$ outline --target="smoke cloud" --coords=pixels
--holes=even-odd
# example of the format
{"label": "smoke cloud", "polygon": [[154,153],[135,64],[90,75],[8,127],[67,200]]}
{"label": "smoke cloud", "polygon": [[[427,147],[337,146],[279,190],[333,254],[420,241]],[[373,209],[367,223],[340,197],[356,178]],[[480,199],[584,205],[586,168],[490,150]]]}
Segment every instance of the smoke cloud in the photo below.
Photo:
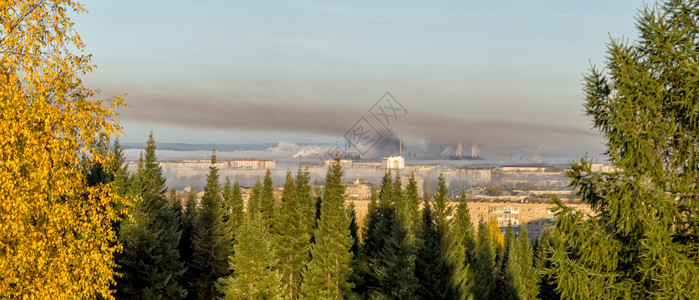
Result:
{"label": "smoke cloud", "polygon": [[[286,132],[328,135],[339,141],[343,141],[342,135],[362,116],[375,123],[375,128],[382,128],[367,111],[360,108],[334,108],[330,107],[281,105],[254,103],[233,103],[206,101],[188,101],[177,97],[167,98],[161,97],[135,103],[121,115],[123,119],[206,128]],[[530,146],[568,150],[577,149],[599,149],[601,138],[597,133],[590,130],[563,126],[556,126],[501,120],[466,120],[451,116],[428,113],[412,110],[408,115],[392,122],[391,128],[381,130],[383,138],[372,150],[380,155],[397,153],[399,141],[398,134],[404,139],[424,140],[420,146],[424,152],[443,151],[448,144],[452,147],[449,152],[453,152],[460,142],[470,145],[478,145],[472,152],[478,154],[478,147],[492,148]],[[297,157],[308,157],[326,154],[323,147],[295,149],[290,145],[279,145],[284,151],[295,152]]]}

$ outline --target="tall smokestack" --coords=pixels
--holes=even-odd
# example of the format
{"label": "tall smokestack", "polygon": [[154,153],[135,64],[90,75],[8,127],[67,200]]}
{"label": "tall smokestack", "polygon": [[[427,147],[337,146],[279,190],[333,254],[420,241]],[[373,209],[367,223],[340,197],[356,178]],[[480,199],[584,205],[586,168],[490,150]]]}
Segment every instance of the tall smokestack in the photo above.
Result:
{"label": "tall smokestack", "polygon": [[399,156],[402,156],[402,140],[399,140]]}

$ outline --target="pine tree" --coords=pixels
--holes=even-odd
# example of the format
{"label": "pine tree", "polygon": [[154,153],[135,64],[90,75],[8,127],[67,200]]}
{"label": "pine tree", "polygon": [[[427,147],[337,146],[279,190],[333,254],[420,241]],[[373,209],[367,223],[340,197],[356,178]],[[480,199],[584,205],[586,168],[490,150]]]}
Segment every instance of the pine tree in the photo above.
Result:
{"label": "pine tree", "polygon": [[297,198],[296,190],[291,172],[288,172],[286,177],[280,210],[276,220],[275,227],[276,236],[278,245],[279,269],[281,273],[281,279],[289,299],[294,299],[298,298],[301,284],[301,274],[304,267],[310,259],[309,253],[311,237],[308,231],[308,216],[304,214],[304,208],[301,203]]}
{"label": "pine tree", "polygon": [[491,237],[488,224],[481,219],[478,226],[476,246],[474,253],[472,268],[474,275],[473,294],[475,299],[489,299],[494,296],[494,290],[496,282],[496,265],[495,261],[496,257],[495,250],[495,246]]}
{"label": "pine tree", "polygon": [[537,272],[534,266],[533,256],[533,251],[528,238],[526,227],[522,226],[520,231],[520,235],[515,239],[509,241],[508,253],[504,275],[505,280],[508,284],[508,299],[535,299],[538,294],[538,279]]}
{"label": "pine tree", "polygon": [[216,154],[211,155],[211,164],[206,180],[206,184],[201,201],[201,208],[194,223],[194,227],[192,239],[193,249],[193,272],[198,299],[210,299],[219,295],[215,285],[217,280],[222,277],[228,275],[228,257],[232,255],[233,232],[232,227],[225,223],[224,220],[226,213],[219,182],[218,168],[216,166]]}
{"label": "pine tree", "polygon": [[269,231],[269,226],[261,214],[247,214],[243,221],[236,231],[236,242],[233,248],[235,255],[231,257],[229,267],[232,274],[218,280],[218,289],[225,299],[281,299],[284,292],[281,284],[282,276],[275,268],[278,262],[278,256],[275,245],[275,239]]}
{"label": "pine tree", "polygon": [[176,299],[183,298],[186,294],[186,290],[180,285],[179,280],[185,270],[184,265],[180,260],[180,256],[178,248],[180,242],[179,221],[170,206],[165,196],[166,186],[161,167],[157,164],[155,152],[156,148],[152,132],[147,143],[145,158],[141,156],[138,169],[134,177],[134,182],[130,188],[131,192],[141,199],[131,209],[132,220],[122,223],[119,238],[123,245],[123,251],[118,257],[119,272],[124,275],[117,280],[117,296],[121,298],[165,298]]}
{"label": "pine tree", "polygon": [[349,230],[350,220],[344,205],[345,186],[340,182],[343,174],[339,160],[337,155],[334,163],[330,165],[327,173],[323,192],[320,217],[315,233],[315,243],[311,249],[311,260],[303,273],[303,280],[301,288],[301,295],[307,298],[338,299],[351,296],[352,285],[349,281],[352,271],[350,267],[352,256],[350,249],[353,242]]}
{"label": "pine tree", "polygon": [[594,125],[605,136],[608,159],[616,169],[611,172],[593,172],[586,158],[572,165],[568,176],[581,201],[590,205],[595,212],[590,216],[572,209],[555,199],[557,223],[554,234],[560,237],[563,243],[546,251],[551,253],[549,274],[555,279],[563,297],[572,299],[593,298],[678,298],[699,299],[699,254],[699,184],[699,139],[698,80],[699,54],[697,50],[699,3],[694,0],[668,0],[659,4],[643,7],[635,21],[640,35],[637,41],[613,40],[608,44],[605,72],[592,68],[584,78],[585,108]]}

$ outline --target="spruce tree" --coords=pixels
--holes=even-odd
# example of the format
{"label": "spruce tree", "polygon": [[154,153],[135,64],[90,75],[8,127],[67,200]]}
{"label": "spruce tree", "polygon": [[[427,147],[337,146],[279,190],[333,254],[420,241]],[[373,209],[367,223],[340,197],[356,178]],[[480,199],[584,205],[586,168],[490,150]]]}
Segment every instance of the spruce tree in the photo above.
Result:
{"label": "spruce tree", "polygon": [[170,207],[173,213],[176,217],[178,221],[179,226],[178,227],[180,231],[182,230],[181,221],[183,217],[183,208],[180,200],[174,187],[171,187],[169,191],[168,192],[168,204]]}
{"label": "spruce tree", "polygon": [[551,230],[545,230],[538,241],[538,246],[536,250],[535,266],[539,276],[538,285],[538,292],[537,299],[554,300],[561,299],[560,293],[555,290],[556,288],[555,278],[545,272],[551,268],[551,253],[546,249],[557,248],[561,242],[558,237],[551,235]]}
{"label": "spruce tree", "polygon": [[119,220],[122,220],[127,213],[127,208],[129,204],[124,203],[127,193],[129,182],[130,174],[128,170],[128,165],[124,154],[120,144],[119,139],[116,139],[110,151],[109,158],[109,162],[107,165],[106,170],[111,176],[112,185],[115,192],[120,197],[118,202],[113,204],[118,215],[119,213]]}
{"label": "spruce tree", "polygon": [[308,231],[308,215],[304,215],[304,208],[297,197],[296,190],[291,172],[288,172],[286,177],[280,210],[274,225],[278,247],[279,267],[282,282],[285,287],[285,293],[289,299],[294,299],[298,298],[301,284],[301,274],[304,267],[310,259],[309,253],[311,237]]}
{"label": "spruce tree", "polygon": [[315,243],[311,248],[311,260],[303,273],[303,280],[301,288],[301,297],[316,299],[339,299],[351,296],[352,285],[349,280],[352,273],[350,266],[352,255],[350,251],[353,243],[349,230],[350,220],[344,202],[345,187],[341,182],[343,173],[340,163],[340,158],[336,155],[335,162],[330,165],[327,173],[323,192],[318,225],[315,231]]}
{"label": "spruce tree", "polygon": [[470,264],[472,254],[475,248],[475,237],[471,214],[466,197],[466,193],[463,188],[459,197],[459,201],[454,218],[452,222],[454,237],[465,254],[464,260],[466,264]]}
{"label": "spruce tree", "polygon": [[239,226],[242,221],[243,215],[243,201],[241,191],[237,179],[232,187],[231,184],[230,179],[227,175],[222,191],[224,211],[224,223],[230,227],[231,232],[234,232],[237,227]]}
{"label": "spruce tree", "polygon": [[128,210],[132,203],[131,197],[127,197],[127,193],[130,183],[130,174],[128,170],[128,165],[118,139],[116,139],[109,153],[109,159],[105,169],[108,174],[110,174],[109,181],[114,192],[119,197],[115,197],[112,204],[117,217],[111,226],[118,236],[121,224],[128,214]]}
{"label": "spruce tree", "polygon": [[470,271],[470,265],[472,262],[472,257],[475,246],[473,227],[471,219],[470,210],[467,203],[465,191],[466,190],[462,189],[455,215],[451,222],[450,229],[450,236],[451,244],[448,252],[451,256],[450,261],[454,262],[454,270],[457,281],[456,286],[460,289],[459,293],[465,297],[470,296],[473,275]]}
{"label": "spruce tree", "polygon": [[408,238],[408,233],[394,207],[390,206],[380,208],[381,216],[381,227],[377,232],[382,238],[381,247],[370,260],[370,266],[373,276],[376,280],[376,286],[370,286],[368,290],[368,296],[373,299],[417,299],[416,292],[419,286],[418,280],[415,274],[415,267],[416,255],[415,250]]}
{"label": "spruce tree", "polygon": [[572,299],[593,298],[676,298],[699,299],[699,254],[699,186],[696,181],[699,176],[699,86],[698,82],[699,58],[697,43],[699,36],[699,3],[695,0],[668,0],[661,3],[644,7],[635,19],[640,38],[634,42],[612,39],[607,48],[606,67],[601,71],[593,67],[584,78],[585,110],[606,140],[606,155],[616,170],[609,172],[594,172],[586,158],[573,165],[568,173],[573,188],[582,202],[590,205],[594,211],[591,216],[572,209],[555,199],[557,223],[554,234],[560,237],[563,243],[547,250],[551,253],[551,269],[547,273],[555,279],[563,297]]}
{"label": "spruce tree", "polygon": [[538,277],[537,272],[534,266],[533,256],[533,251],[528,238],[526,227],[522,226],[520,230],[520,234],[516,239],[509,241],[508,253],[504,275],[505,281],[508,284],[507,289],[508,299],[535,299],[538,294]]}
{"label": "spruce tree", "polygon": [[360,231],[359,225],[357,221],[357,215],[354,207],[351,203],[347,205],[348,213],[350,216],[350,224],[349,226],[350,232],[351,237],[352,235],[353,243],[350,251],[353,255],[353,259],[358,256],[361,248],[361,243],[359,229]]}
{"label": "spruce tree", "polygon": [[496,299],[501,299],[505,300],[514,299],[519,299],[514,287],[514,278],[507,276],[507,269],[511,264],[510,260],[512,256],[517,254],[516,252],[517,248],[514,246],[515,242],[514,228],[510,225],[506,229],[504,236],[504,244],[502,254],[496,258],[496,265],[497,277],[495,289],[496,291]]}
{"label": "spruce tree", "polygon": [[481,219],[478,226],[476,246],[473,257],[472,269],[474,274],[474,283],[472,287],[472,291],[475,299],[489,299],[495,296],[494,291],[497,276],[495,259],[495,247],[491,237],[488,224]]}
{"label": "spruce tree", "polygon": [[438,270],[441,272],[443,280],[440,290],[444,297],[448,299],[462,299],[467,297],[468,272],[464,264],[464,254],[457,245],[458,240],[453,235],[451,228],[452,219],[450,217],[453,211],[452,207],[447,204],[448,198],[448,191],[443,174],[439,174],[438,183],[434,198],[434,212],[436,228],[441,250],[440,253]]}
{"label": "spruce tree", "polygon": [[218,169],[216,165],[216,155],[212,154],[211,161],[204,191],[201,201],[201,208],[194,223],[194,227],[192,239],[193,249],[193,272],[198,299],[209,299],[219,296],[215,284],[218,279],[227,275],[229,270],[228,259],[232,254],[233,233],[230,226],[224,222],[226,214],[219,181]]}
{"label": "spruce tree", "polygon": [[370,286],[376,286],[376,281],[372,275],[369,264],[370,257],[375,253],[376,245],[375,229],[379,220],[379,215],[378,196],[375,186],[371,187],[370,203],[368,204],[367,211],[362,229],[362,244],[358,256],[353,258],[353,273],[352,281],[354,285],[354,290],[357,295],[366,295]]}
{"label": "spruce tree", "polygon": [[271,178],[271,173],[268,168],[263,179],[263,184],[260,196],[259,208],[263,216],[263,221],[267,222],[271,228],[273,220],[275,219],[275,203],[273,182]]}
{"label": "spruce tree", "polygon": [[236,231],[236,242],[233,248],[235,255],[231,257],[229,267],[232,274],[218,280],[218,289],[225,299],[281,299],[284,294],[281,282],[282,276],[275,268],[278,262],[278,254],[276,253],[275,240],[273,236],[269,231],[269,226],[261,214],[247,214],[243,221]]}
{"label": "spruce tree", "polygon": [[414,238],[417,234],[418,230],[420,226],[420,197],[418,191],[417,183],[415,179],[415,173],[411,172],[405,192],[405,196],[406,214],[406,225],[409,230],[410,235]]}
{"label": "spruce tree", "polygon": [[310,184],[310,173],[307,166],[303,169],[299,167],[295,180],[296,200],[303,216],[303,220],[306,222],[306,231],[312,238],[316,225],[316,196]]}
{"label": "spruce tree", "polygon": [[391,206],[393,186],[390,171],[385,173],[382,182],[379,202],[377,203],[377,197],[375,189],[372,186],[372,192],[367,215],[365,219],[365,225],[363,229],[363,245],[362,250],[358,258],[357,269],[353,272],[357,274],[357,280],[355,286],[355,292],[361,295],[367,295],[372,289],[376,289],[379,285],[379,280],[375,271],[374,265],[379,252],[384,247],[384,243],[388,233],[388,229],[386,221],[383,216],[384,211]]}
{"label": "spruce tree", "polygon": [[230,209],[229,214],[229,224],[234,227],[232,229],[234,233],[238,226],[243,222],[244,216],[244,202],[240,185],[237,179],[233,182],[232,193],[230,196],[230,202],[227,203]]}
{"label": "spruce tree", "polygon": [[197,218],[197,199],[196,194],[192,189],[188,194],[180,225],[181,229],[181,238],[178,248],[180,252],[180,257],[186,268],[184,275],[180,280],[181,285],[188,291],[186,299],[196,299],[195,270],[193,263],[193,257],[194,247],[192,238],[194,227],[194,223]]}
{"label": "spruce tree", "polygon": [[438,232],[437,224],[432,216],[432,209],[428,197],[425,197],[425,204],[422,211],[422,224],[418,238],[418,246],[415,273],[420,284],[416,293],[419,298],[424,299],[446,299],[444,287],[450,278],[444,276],[444,267],[442,257],[443,247],[442,237]]}
{"label": "spruce tree", "polygon": [[262,192],[262,185],[258,177],[256,182],[253,186],[251,190],[250,194],[248,198],[246,210],[250,215],[254,215],[259,214],[261,210],[261,206],[260,199]]}
{"label": "spruce tree", "polygon": [[179,280],[185,270],[184,265],[180,260],[180,256],[178,248],[180,241],[179,222],[165,196],[166,188],[162,170],[158,164],[155,153],[156,146],[151,132],[146,148],[145,158],[142,154],[130,191],[137,200],[131,210],[131,216],[130,220],[121,224],[120,235],[119,239],[123,246],[123,252],[117,256],[117,261],[121,275],[117,280],[117,288],[116,295],[121,298],[135,299],[140,298],[159,299],[163,298],[178,299],[185,297],[187,291],[180,285]]}

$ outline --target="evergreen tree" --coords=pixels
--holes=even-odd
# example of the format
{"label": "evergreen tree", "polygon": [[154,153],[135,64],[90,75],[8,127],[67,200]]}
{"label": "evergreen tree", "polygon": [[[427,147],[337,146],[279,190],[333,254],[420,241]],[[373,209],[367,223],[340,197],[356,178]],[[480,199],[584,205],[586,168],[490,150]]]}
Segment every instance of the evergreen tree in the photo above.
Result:
{"label": "evergreen tree", "polygon": [[299,168],[295,180],[296,199],[304,217],[303,219],[306,223],[306,230],[309,236],[313,236],[316,225],[316,195],[310,184],[310,173],[307,166],[303,169]]}
{"label": "evergreen tree", "polygon": [[[129,176],[128,165],[122,149],[120,145],[119,139],[116,139],[111,149],[109,157],[110,159],[107,167],[107,171],[111,176],[115,193],[123,198],[126,196]],[[126,214],[126,205],[122,203],[118,204],[115,204],[115,207],[121,215]]]}
{"label": "evergreen tree", "polygon": [[301,295],[307,298],[338,299],[351,296],[352,285],[349,281],[352,271],[350,264],[352,257],[351,249],[353,242],[349,230],[350,220],[344,204],[345,187],[341,182],[343,172],[341,168],[339,155],[329,167],[326,177],[321,206],[321,213],[315,233],[315,243],[311,249],[311,260],[303,273],[303,280],[301,288]]}
{"label": "evergreen tree", "polygon": [[512,299],[517,300],[519,296],[514,289],[514,278],[509,277],[506,270],[510,265],[510,260],[512,255],[516,255],[517,248],[514,246],[515,242],[514,228],[510,225],[506,229],[504,236],[504,246],[501,254],[496,255],[496,265],[497,277],[495,289],[497,292],[496,299],[500,299],[507,300]]}
{"label": "evergreen tree", "polygon": [[507,290],[509,299],[535,299],[538,293],[538,279],[537,272],[534,266],[533,255],[533,251],[528,238],[526,227],[522,226],[520,230],[520,235],[515,239],[509,241],[508,253],[504,275],[505,280],[508,284]]}
{"label": "evergreen tree", "polygon": [[400,173],[396,172],[396,176],[393,182],[392,194],[393,202],[393,206],[400,219],[402,224],[404,224],[407,229],[408,209],[408,202],[407,202],[402,189],[401,179],[399,174]]}
{"label": "evergreen tree", "polygon": [[415,237],[420,227],[420,212],[419,208],[420,204],[420,196],[419,198],[417,183],[415,179],[415,173],[411,172],[406,189],[405,193],[406,217],[405,224],[408,228],[411,236]]}
{"label": "evergreen tree", "polygon": [[131,209],[132,217],[130,221],[122,223],[119,238],[123,246],[123,252],[118,256],[117,261],[121,275],[117,280],[117,296],[121,298],[141,298],[158,299],[162,298],[179,299],[186,295],[186,290],[180,285],[179,280],[185,270],[184,265],[180,260],[180,256],[178,248],[180,241],[179,222],[165,196],[166,188],[161,167],[157,164],[155,152],[156,148],[152,132],[147,143],[145,158],[141,156],[138,169],[134,177],[134,183],[130,186],[130,191],[140,198]]}
{"label": "evergreen tree", "polygon": [[415,273],[415,265],[416,257],[415,250],[409,241],[407,231],[403,224],[394,207],[390,207],[380,208],[381,216],[381,227],[377,233],[382,237],[382,246],[370,260],[370,266],[373,276],[376,280],[377,286],[369,286],[368,296],[373,299],[417,299],[415,293],[419,286]]}
{"label": "evergreen tree", "polygon": [[243,221],[244,217],[244,199],[243,199],[240,185],[237,179],[233,182],[233,185],[230,197],[230,201],[227,203],[230,208],[229,215],[229,220],[232,220],[228,223],[233,227],[232,229],[235,235],[235,231],[240,225]]}
{"label": "evergreen tree", "polygon": [[357,275],[355,279],[360,279],[355,282],[355,292],[361,295],[367,295],[372,290],[378,288],[380,283],[374,265],[376,261],[379,251],[384,248],[384,244],[389,230],[388,224],[383,216],[384,211],[391,206],[393,185],[390,173],[390,171],[383,176],[379,203],[377,203],[377,197],[375,189],[372,186],[372,193],[367,215],[365,219],[365,225],[363,229],[363,245],[362,250],[358,258],[358,265],[355,271]]}
{"label": "evergreen tree", "polygon": [[284,293],[281,282],[282,276],[275,268],[278,262],[278,254],[276,253],[275,240],[261,214],[247,214],[242,223],[236,231],[236,242],[233,248],[235,255],[231,257],[229,265],[232,274],[218,280],[218,288],[224,299],[280,299]]}
{"label": "evergreen tree", "polygon": [[392,195],[394,186],[393,181],[391,176],[391,172],[390,170],[385,173],[383,179],[382,177],[382,181],[381,188],[379,194],[379,199],[384,205],[388,206],[393,203],[394,199]]}
{"label": "evergreen tree", "polygon": [[466,297],[470,295],[473,275],[470,271],[469,265],[472,263],[472,257],[475,246],[473,227],[471,219],[470,210],[467,203],[465,191],[466,190],[462,189],[455,215],[451,222],[450,234],[451,244],[448,253],[452,256],[448,259],[454,263],[454,270],[457,281],[456,285],[459,289],[460,294]]}
{"label": "evergreen tree", "polygon": [[261,206],[260,199],[262,191],[262,185],[258,177],[256,182],[253,186],[250,193],[247,203],[246,211],[252,216],[260,213]]}
{"label": "evergreen tree", "polygon": [[505,237],[496,219],[493,218],[488,221],[488,229],[491,240],[492,246],[495,252],[495,266],[493,270],[493,275],[495,279],[493,290],[497,292],[490,297],[497,298],[501,298],[508,288],[505,284],[503,276],[503,272],[504,270],[506,257],[505,246]]}
{"label": "evergreen tree", "polygon": [[699,129],[698,90],[699,52],[696,47],[699,36],[699,3],[695,0],[668,0],[659,4],[643,7],[635,21],[640,37],[638,41],[612,40],[608,45],[605,73],[594,68],[585,76],[585,108],[594,125],[605,136],[608,159],[616,169],[612,172],[594,172],[586,159],[572,165],[568,175],[571,179],[571,185],[583,202],[591,205],[594,213],[589,215],[574,210],[555,199],[557,223],[554,234],[560,237],[563,243],[547,250],[551,253],[549,275],[555,279],[563,297],[572,299],[593,298],[674,298],[699,299],[699,254],[699,184]]}
{"label": "evergreen tree", "polygon": [[488,223],[486,223],[481,219],[478,226],[476,246],[474,253],[472,268],[474,275],[473,294],[475,299],[489,299],[495,296],[494,291],[496,280],[496,276],[495,249],[493,241],[490,235]]}
{"label": "evergreen tree", "polygon": [[425,204],[422,213],[422,225],[419,234],[417,255],[415,271],[416,276],[420,284],[416,293],[419,298],[424,299],[447,299],[444,288],[447,284],[449,278],[444,276],[444,267],[442,257],[443,247],[442,237],[438,232],[436,223],[432,216],[432,210],[428,197],[425,197]]}
{"label": "evergreen tree", "polygon": [[362,228],[362,240],[363,242],[358,255],[353,258],[353,273],[352,281],[354,284],[354,290],[357,295],[366,295],[368,292],[369,286],[376,286],[376,281],[371,274],[369,263],[369,259],[374,251],[377,248],[374,235],[375,229],[379,221],[378,200],[378,195],[374,186],[372,186],[371,191],[370,202],[367,208],[367,215],[365,216],[364,225]]}
{"label": "evergreen tree", "polygon": [[542,235],[538,241],[538,246],[536,250],[536,257],[535,261],[537,272],[539,276],[538,287],[539,292],[537,296],[538,299],[551,300],[556,300],[561,299],[560,293],[555,290],[556,288],[555,278],[547,274],[545,271],[551,268],[551,253],[545,250],[552,248],[557,248],[561,242],[557,237],[551,235],[551,231],[547,229]]}
{"label": "evergreen tree", "polygon": [[465,264],[470,264],[472,255],[475,248],[475,237],[473,225],[471,217],[470,209],[468,206],[468,201],[466,198],[466,193],[463,188],[459,200],[459,205],[457,206],[452,225],[455,239],[457,243],[463,250],[462,250],[465,254],[465,259],[464,257]]}
{"label": "evergreen tree", "polygon": [[242,221],[243,215],[243,201],[241,192],[240,187],[237,181],[231,186],[230,178],[227,175],[222,191],[224,211],[224,223],[230,227],[231,232],[235,233],[235,230],[239,225]]}
{"label": "evergreen tree", "polygon": [[448,191],[443,174],[439,174],[438,183],[434,199],[434,212],[436,228],[441,250],[439,259],[440,263],[438,269],[441,273],[442,279],[440,290],[444,298],[451,299],[464,299],[467,295],[468,273],[464,263],[464,254],[457,245],[458,240],[450,230],[451,226],[451,221],[450,217],[453,211],[452,207],[448,206],[447,202],[448,198]]}
{"label": "evergreen tree", "polygon": [[281,279],[289,299],[294,299],[298,298],[301,284],[301,274],[304,267],[310,259],[309,253],[311,237],[308,231],[308,215],[304,215],[304,209],[301,202],[297,198],[296,190],[291,172],[288,172],[286,178],[280,211],[277,217],[275,225],[275,230],[277,237],[279,264],[279,269],[281,273]]}
{"label": "evergreen tree", "polygon": [[171,187],[168,193],[168,204],[172,210],[173,213],[176,217],[178,221],[179,226],[178,227],[180,231],[182,230],[181,221],[183,217],[183,208],[180,200],[174,187]]}
{"label": "evergreen tree", "polygon": [[219,182],[218,168],[216,166],[216,154],[211,155],[211,164],[206,180],[206,184],[201,201],[201,208],[194,223],[194,227],[192,239],[193,249],[193,272],[198,299],[210,299],[219,295],[215,286],[217,280],[228,274],[228,257],[232,255],[233,232],[232,227],[225,223],[224,219],[227,213],[225,209]]}
{"label": "evergreen tree", "polygon": [[267,222],[271,228],[273,220],[275,219],[275,206],[274,189],[270,170],[268,169],[264,177],[262,190],[260,196],[259,208],[263,216],[263,221]]}
{"label": "evergreen tree", "polygon": [[357,218],[356,211],[353,204],[349,203],[347,207],[350,218],[350,224],[349,228],[350,230],[350,234],[353,240],[353,244],[350,250],[353,254],[353,258],[356,258],[359,254],[361,247],[361,243],[359,233],[360,228],[357,222]]}
{"label": "evergreen tree", "polygon": [[184,275],[180,280],[180,284],[188,290],[186,299],[195,299],[197,293],[195,283],[195,269],[193,263],[193,257],[194,247],[192,239],[194,227],[194,223],[197,218],[197,200],[196,193],[192,190],[188,193],[185,207],[180,225],[181,231],[181,238],[178,248],[180,252],[180,257],[186,268]]}

